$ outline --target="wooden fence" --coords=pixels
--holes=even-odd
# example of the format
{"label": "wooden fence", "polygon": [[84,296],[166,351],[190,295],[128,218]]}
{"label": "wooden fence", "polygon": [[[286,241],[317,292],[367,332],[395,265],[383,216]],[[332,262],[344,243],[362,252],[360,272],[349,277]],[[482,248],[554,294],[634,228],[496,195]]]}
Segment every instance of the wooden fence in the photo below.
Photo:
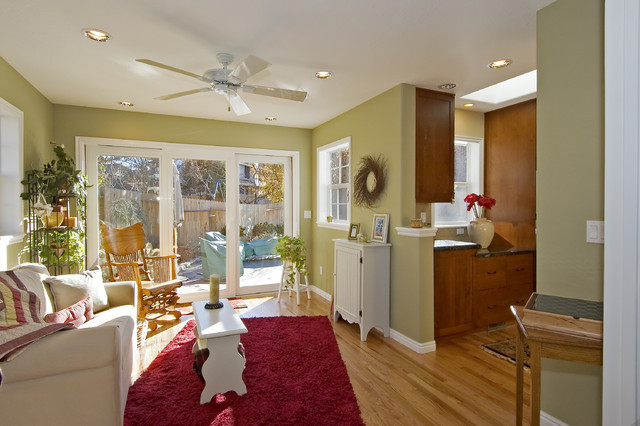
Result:
{"label": "wooden fence", "polygon": [[[199,251],[199,237],[203,237],[209,231],[226,232],[226,203],[221,201],[204,200],[196,198],[183,197],[184,220],[178,228],[177,237],[178,247],[188,247]],[[119,199],[130,199],[134,205],[140,205],[145,224],[145,232],[147,236],[147,240],[157,247],[159,231],[158,217],[159,205],[156,194],[110,189],[106,189],[100,202],[101,213],[100,217],[106,222],[117,227],[125,226],[129,224],[121,221],[120,216],[109,208],[105,209],[104,206],[110,206]],[[244,227],[261,223],[284,224],[284,212],[283,203],[274,203],[272,204],[240,204],[239,214],[240,224]]]}

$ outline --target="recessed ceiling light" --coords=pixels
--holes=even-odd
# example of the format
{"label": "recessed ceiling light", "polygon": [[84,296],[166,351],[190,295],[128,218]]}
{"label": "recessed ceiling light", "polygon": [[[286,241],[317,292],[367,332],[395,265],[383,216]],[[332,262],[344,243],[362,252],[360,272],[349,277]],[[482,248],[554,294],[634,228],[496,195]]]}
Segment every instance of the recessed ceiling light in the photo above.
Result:
{"label": "recessed ceiling light", "polygon": [[476,104],[472,103],[468,103],[464,104],[464,107],[472,107]]}
{"label": "recessed ceiling light", "polygon": [[509,59],[501,59],[492,62],[488,64],[488,68],[493,69],[502,68],[507,66],[511,64],[512,61]]}
{"label": "recessed ceiling light", "polygon": [[108,41],[111,37],[109,34],[101,30],[97,29],[92,29],[88,28],[82,30],[84,35],[88,38],[92,40],[100,42],[104,42]]}
{"label": "recessed ceiling light", "polygon": [[329,71],[319,71],[315,73],[315,76],[320,79],[327,79],[331,77],[332,75],[333,74]]}
{"label": "recessed ceiling light", "polygon": [[266,119],[265,120],[269,121],[273,121],[277,120],[277,118],[273,116],[268,116],[264,118]]}
{"label": "recessed ceiling light", "polygon": [[444,83],[439,86],[440,89],[452,89],[456,87],[457,85],[454,83]]}
{"label": "recessed ceiling light", "polygon": [[131,102],[127,101],[122,101],[118,103],[122,106],[128,107],[132,107],[135,105]]}

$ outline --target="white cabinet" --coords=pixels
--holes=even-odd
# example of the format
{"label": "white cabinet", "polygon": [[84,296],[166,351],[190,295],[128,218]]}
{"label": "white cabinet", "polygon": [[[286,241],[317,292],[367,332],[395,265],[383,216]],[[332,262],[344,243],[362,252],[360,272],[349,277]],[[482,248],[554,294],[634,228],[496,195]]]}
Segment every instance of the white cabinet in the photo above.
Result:
{"label": "white cabinet", "polygon": [[334,322],[341,317],[351,323],[358,323],[360,327],[361,340],[365,341],[369,331],[374,327],[382,329],[384,336],[388,337],[390,332],[389,321],[390,263],[390,244],[374,243],[363,243],[337,238],[334,242]]}

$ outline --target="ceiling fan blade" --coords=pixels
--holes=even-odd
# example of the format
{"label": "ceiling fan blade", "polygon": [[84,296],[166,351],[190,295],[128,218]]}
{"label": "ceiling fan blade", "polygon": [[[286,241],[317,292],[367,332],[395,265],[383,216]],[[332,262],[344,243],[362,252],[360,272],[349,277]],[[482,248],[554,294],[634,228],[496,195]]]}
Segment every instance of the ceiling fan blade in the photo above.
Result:
{"label": "ceiling fan blade", "polygon": [[154,99],[164,100],[168,100],[188,95],[204,92],[212,91],[213,89],[209,87],[205,87],[205,88],[198,89],[194,89],[177,93],[161,96]]}
{"label": "ceiling fan blade", "polygon": [[201,76],[178,68],[167,65],[154,61],[147,59],[136,59],[136,61],[143,63],[160,68],[178,73],[192,77],[197,79],[201,79]]}
{"label": "ceiling fan blade", "polygon": [[268,87],[258,86],[251,86],[245,85],[241,87],[245,92],[281,98],[301,102],[305,100],[308,92],[285,89]]}
{"label": "ceiling fan blade", "polygon": [[267,68],[270,64],[262,59],[252,55],[250,55],[241,63],[230,73],[228,77],[228,81],[234,84],[239,84],[243,83],[251,76]]}
{"label": "ceiling fan blade", "polygon": [[243,100],[237,93],[233,92],[229,92],[228,97],[231,108],[237,116],[248,114],[252,112]]}

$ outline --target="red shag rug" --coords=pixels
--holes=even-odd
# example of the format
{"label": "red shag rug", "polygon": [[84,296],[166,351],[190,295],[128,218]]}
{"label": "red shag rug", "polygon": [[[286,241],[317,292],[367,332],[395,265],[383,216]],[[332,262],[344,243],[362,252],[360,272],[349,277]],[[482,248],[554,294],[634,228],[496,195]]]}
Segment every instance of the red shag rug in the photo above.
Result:
{"label": "red shag rug", "polygon": [[240,397],[233,391],[214,396],[211,402],[199,405],[200,395],[204,385],[192,369],[195,320],[190,320],[133,385],[129,390],[124,421],[125,426],[146,425],[363,425],[356,399],[329,320],[323,316],[295,317],[243,318],[249,332],[240,337],[245,348],[246,362],[243,376],[248,392]]}

